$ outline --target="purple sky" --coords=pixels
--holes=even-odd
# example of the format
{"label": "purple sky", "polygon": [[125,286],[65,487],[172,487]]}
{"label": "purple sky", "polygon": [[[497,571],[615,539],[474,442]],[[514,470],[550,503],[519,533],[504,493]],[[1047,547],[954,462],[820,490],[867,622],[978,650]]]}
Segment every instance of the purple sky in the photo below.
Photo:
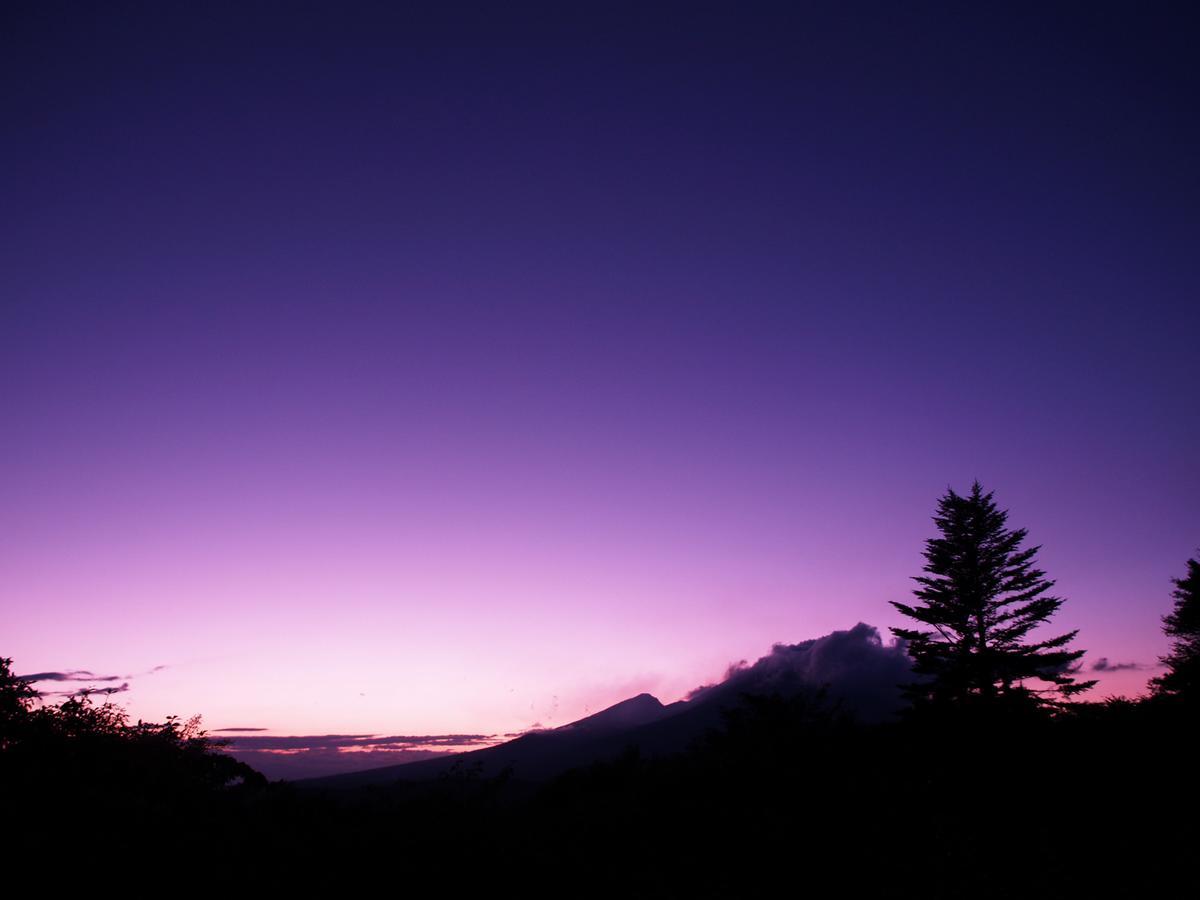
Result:
{"label": "purple sky", "polygon": [[[489,734],[562,723],[645,689],[672,701],[739,659],[857,623],[900,625],[888,600],[909,600],[938,495],[978,477],[1029,534],[1065,602],[1053,628],[1078,630],[1086,662],[1154,664],[1174,577],[1200,544],[1199,231],[1196,23],[1139,6],[900,5],[530,6],[389,11],[386,4],[14,4],[5,6],[0,57],[4,229],[0,249],[0,650],[22,672],[79,670],[128,679],[127,706],[145,718],[202,713],[209,727],[264,727],[277,734]],[[1140,690],[1150,670],[1105,673],[1094,696]]]}

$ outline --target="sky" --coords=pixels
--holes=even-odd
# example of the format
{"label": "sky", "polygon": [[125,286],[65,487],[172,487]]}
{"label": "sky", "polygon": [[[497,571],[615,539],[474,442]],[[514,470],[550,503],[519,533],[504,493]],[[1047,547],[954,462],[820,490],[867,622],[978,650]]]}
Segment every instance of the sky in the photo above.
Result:
{"label": "sky", "polygon": [[938,497],[979,479],[1033,545],[1063,604],[1045,634],[1076,629],[1095,697],[1140,691],[1167,647],[1159,622],[1200,539],[1200,359],[1197,23],[1184,7],[1155,4],[670,4],[16,3],[0,12],[0,208],[0,651],[19,673],[82,673],[40,688],[113,687],[134,718],[201,715],[208,728],[266,728],[265,734],[490,735],[561,724],[645,690],[669,702],[772,649],[866,622],[882,630],[906,624],[888,601],[910,602]]}

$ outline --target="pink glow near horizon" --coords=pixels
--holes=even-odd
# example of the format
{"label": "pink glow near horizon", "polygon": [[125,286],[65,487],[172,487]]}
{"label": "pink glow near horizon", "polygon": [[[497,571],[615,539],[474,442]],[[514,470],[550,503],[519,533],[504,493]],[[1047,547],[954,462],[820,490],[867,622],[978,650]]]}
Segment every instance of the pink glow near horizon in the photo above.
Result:
{"label": "pink glow near horizon", "polygon": [[[360,371],[344,405],[340,369],[351,357],[342,347],[323,373],[299,365],[322,344],[315,336],[266,348],[285,357],[297,382],[279,387],[264,369],[234,386],[192,384],[189,361],[205,358],[183,341],[178,362],[160,350],[131,347],[106,383],[81,370],[66,380],[43,359],[26,361],[42,381],[43,404],[23,410],[11,440],[4,509],[4,652],[25,672],[86,668],[99,674],[167,670],[131,681],[129,709],[147,718],[200,713],[211,727],[254,726],[280,732],[505,732],[569,721],[644,689],[668,701],[720,676],[728,663],[864,621],[884,629],[900,623],[887,601],[909,598],[937,495],[978,475],[1043,550],[1039,559],[1067,601],[1053,628],[1078,628],[1089,661],[1153,663],[1166,647],[1158,622],[1171,603],[1169,580],[1189,554],[1186,514],[1170,469],[1186,462],[1171,449],[1152,474],[1153,450],[1130,437],[1080,467],[1072,443],[1033,447],[1035,430],[998,439],[981,417],[931,417],[920,394],[888,400],[887,372],[844,385],[836,403],[815,390],[794,406],[755,385],[783,361],[757,360],[764,372],[735,372],[719,391],[703,362],[720,360],[722,341],[707,335],[690,342],[700,361],[635,395],[617,372],[608,387],[583,390],[587,416],[555,388],[555,367],[544,359],[538,377],[513,369],[480,387],[441,384],[437,411],[391,412],[392,398],[420,395],[394,386],[391,353],[357,358]],[[1138,691],[1145,670],[1106,674],[1097,693]],[[607,361],[576,338],[588,382],[604,381]],[[452,348],[467,372],[491,365],[473,346]],[[77,360],[90,342],[85,335],[60,351]]]}
{"label": "pink glow near horizon", "polygon": [[61,16],[33,4],[10,24],[4,157],[10,225],[0,246],[0,652],[22,673],[76,670],[133,677],[117,699],[145,719],[201,714],[209,728],[267,728],[273,733],[504,733],[564,723],[644,690],[670,702],[744,658],[856,624],[901,625],[888,601],[909,600],[938,496],[978,478],[1029,537],[1064,603],[1052,631],[1078,630],[1087,668],[1102,659],[1139,668],[1101,673],[1094,697],[1140,691],[1162,652],[1171,584],[1200,544],[1197,200],[1191,88],[1167,56],[1126,56],[1074,25],[1048,37],[1009,12],[895,22],[795,4],[751,12],[695,11],[695,35],[670,10],[485,16],[388,4],[194,15],[152,5],[134,15]]}
{"label": "pink glow near horizon", "polygon": [[[907,511],[907,553],[890,546],[896,532],[877,535],[866,558],[894,561],[891,572],[870,572],[827,537],[805,552],[796,540],[753,542],[705,522],[663,522],[663,541],[653,542],[640,527],[585,543],[568,517],[503,524],[510,506],[504,502],[476,516],[471,527],[497,535],[494,540],[409,534],[405,527],[350,526],[351,518],[339,518],[340,540],[326,527],[310,528],[303,516],[252,525],[271,537],[253,559],[224,525],[239,516],[222,512],[156,536],[145,534],[131,554],[129,535],[144,524],[114,518],[57,546],[74,564],[59,567],[33,553],[8,564],[8,585],[23,601],[5,614],[19,671],[87,669],[98,674],[142,673],[162,664],[167,669],[131,679],[131,690],[115,697],[141,718],[201,713],[209,728],[260,727],[275,733],[499,733],[564,723],[644,690],[668,702],[721,675],[728,663],[765,654],[774,641],[794,642],[863,621],[878,625],[899,624],[885,600],[905,596],[907,576],[919,567],[922,514]],[[1136,629],[1109,622],[1103,609],[1119,604],[1127,587],[1088,566],[1076,574],[1058,554],[1059,589],[1069,598],[1055,626],[1083,628],[1076,644],[1115,663],[1152,661],[1165,648],[1154,617],[1167,607],[1166,595],[1147,605]],[[1122,671],[1103,675],[1098,693],[1136,693],[1150,672]],[[244,502],[228,495],[229,510]]]}

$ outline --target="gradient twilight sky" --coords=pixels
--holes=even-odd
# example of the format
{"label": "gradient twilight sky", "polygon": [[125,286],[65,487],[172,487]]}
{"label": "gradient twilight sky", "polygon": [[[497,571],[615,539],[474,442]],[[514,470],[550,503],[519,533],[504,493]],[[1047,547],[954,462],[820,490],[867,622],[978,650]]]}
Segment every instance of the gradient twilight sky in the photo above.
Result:
{"label": "gradient twilight sky", "polygon": [[[855,624],[900,625],[889,600],[909,600],[938,495],[979,478],[1030,537],[1065,603],[1053,627],[1078,630],[1086,662],[1154,664],[1172,585],[1200,544],[1200,303],[1200,133],[1196,23],[1177,7],[1151,4],[654,4],[13,3],[2,11],[3,239],[0,243],[0,651],[21,673],[77,669],[131,678],[122,699],[140,717],[202,713],[208,727],[262,727],[277,733],[464,733],[559,724],[645,689],[672,701],[733,661]],[[1092,696],[1140,690],[1150,670],[1107,673]]]}

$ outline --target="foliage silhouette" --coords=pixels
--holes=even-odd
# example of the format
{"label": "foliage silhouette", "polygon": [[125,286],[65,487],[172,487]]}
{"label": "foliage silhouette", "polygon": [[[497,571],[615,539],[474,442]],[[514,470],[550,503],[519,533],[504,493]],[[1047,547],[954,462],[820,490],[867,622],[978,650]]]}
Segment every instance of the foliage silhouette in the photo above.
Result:
{"label": "foliage silhouette", "polygon": [[[928,628],[891,628],[892,633],[907,642],[916,674],[926,679],[906,686],[906,692],[918,707],[1019,711],[1054,706],[1095,685],[1095,681],[1075,682],[1072,667],[1085,651],[1065,649],[1077,631],[1028,643],[1031,632],[1058,610],[1064,600],[1045,594],[1054,585],[1033,562],[1039,547],[1021,548],[1028,531],[1007,529],[1007,512],[997,508],[991,492],[985,493],[977,480],[966,497],[949,489],[939,501],[935,521],[941,536],[926,541],[924,575],[914,578],[922,586],[914,592],[921,606],[891,601],[900,612]],[[1026,683],[1037,679],[1054,687],[1038,689]]]}
{"label": "foliage silhouette", "polygon": [[81,700],[52,709],[42,720],[19,685],[9,680],[2,696],[21,696],[23,734],[0,755],[0,805],[10,826],[6,844],[13,860],[44,858],[47,840],[100,833],[113,866],[135,863],[144,882],[153,873],[176,879],[188,870],[245,889],[303,882],[306,887],[369,885],[380,877],[405,887],[435,880],[459,894],[506,885],[568,885],[572,896],[727,897],[777,890],[780,883],[816,885],[830,876],[852,880],[856,890],[930,898],[980,897],[1026,898],[1153,893],[1190,874],[1195,828],[1154,829],[1144,825],[1200,803],[1200,782],[1174,706],[1118,701],[1073,704],[1058,717],[1028,717],[986,736],[934,717],[870,726],[853,721],[817,693],[733,697],[720,726],[684,752],[662,756],[630,747],[627,752],[540,784],[481,777],[468,766],[448,778],[334,792],[279,784],[217,787],[223,779],[185,776],[194,761],[180,745],[201,735],[187,724],[146,729],[161,739],[159,761],[116,710]]}
{"label": "foliage silhouette", "polygon": [[115,850],[162,849],[165,845],[186,846],[207,829],[219,826],[220,813],[239,791],[261,789],[266,783],[262,775],[227,754],[200,727],[199,716],[185,721],[173,716],[161,723],[130,721],[125,710],[110,701],[98,705],[85,690],[57,704],[38,706],[32,686],[12,673],[10,658],[0,662],[0,806],[20,821],[21,829],[33,835],[54,835],[101,816],[106,845]]}
{"label": "foliage silhouette", "polygon": [[11,667],[12,662],[11,658],[0,657],[0,750],[5,749],[17,731],[27,719],[36,697],[37,693],[28,682],[18,679],[13,673]]}
{"label": "foliage silhouette", "polygon": [[1186,701],[1193,705],[1200,701],[1200,559],[1192,558],[1187,561],[1187,574],[1181,578],[1173,578],[1175,603],[1171,612],[1163,617],[1163,630],[1172,640],[1171,652],[1159,660],[1168,668],[1163,674],[1151,680],[1151,687],[1157,697]]}

